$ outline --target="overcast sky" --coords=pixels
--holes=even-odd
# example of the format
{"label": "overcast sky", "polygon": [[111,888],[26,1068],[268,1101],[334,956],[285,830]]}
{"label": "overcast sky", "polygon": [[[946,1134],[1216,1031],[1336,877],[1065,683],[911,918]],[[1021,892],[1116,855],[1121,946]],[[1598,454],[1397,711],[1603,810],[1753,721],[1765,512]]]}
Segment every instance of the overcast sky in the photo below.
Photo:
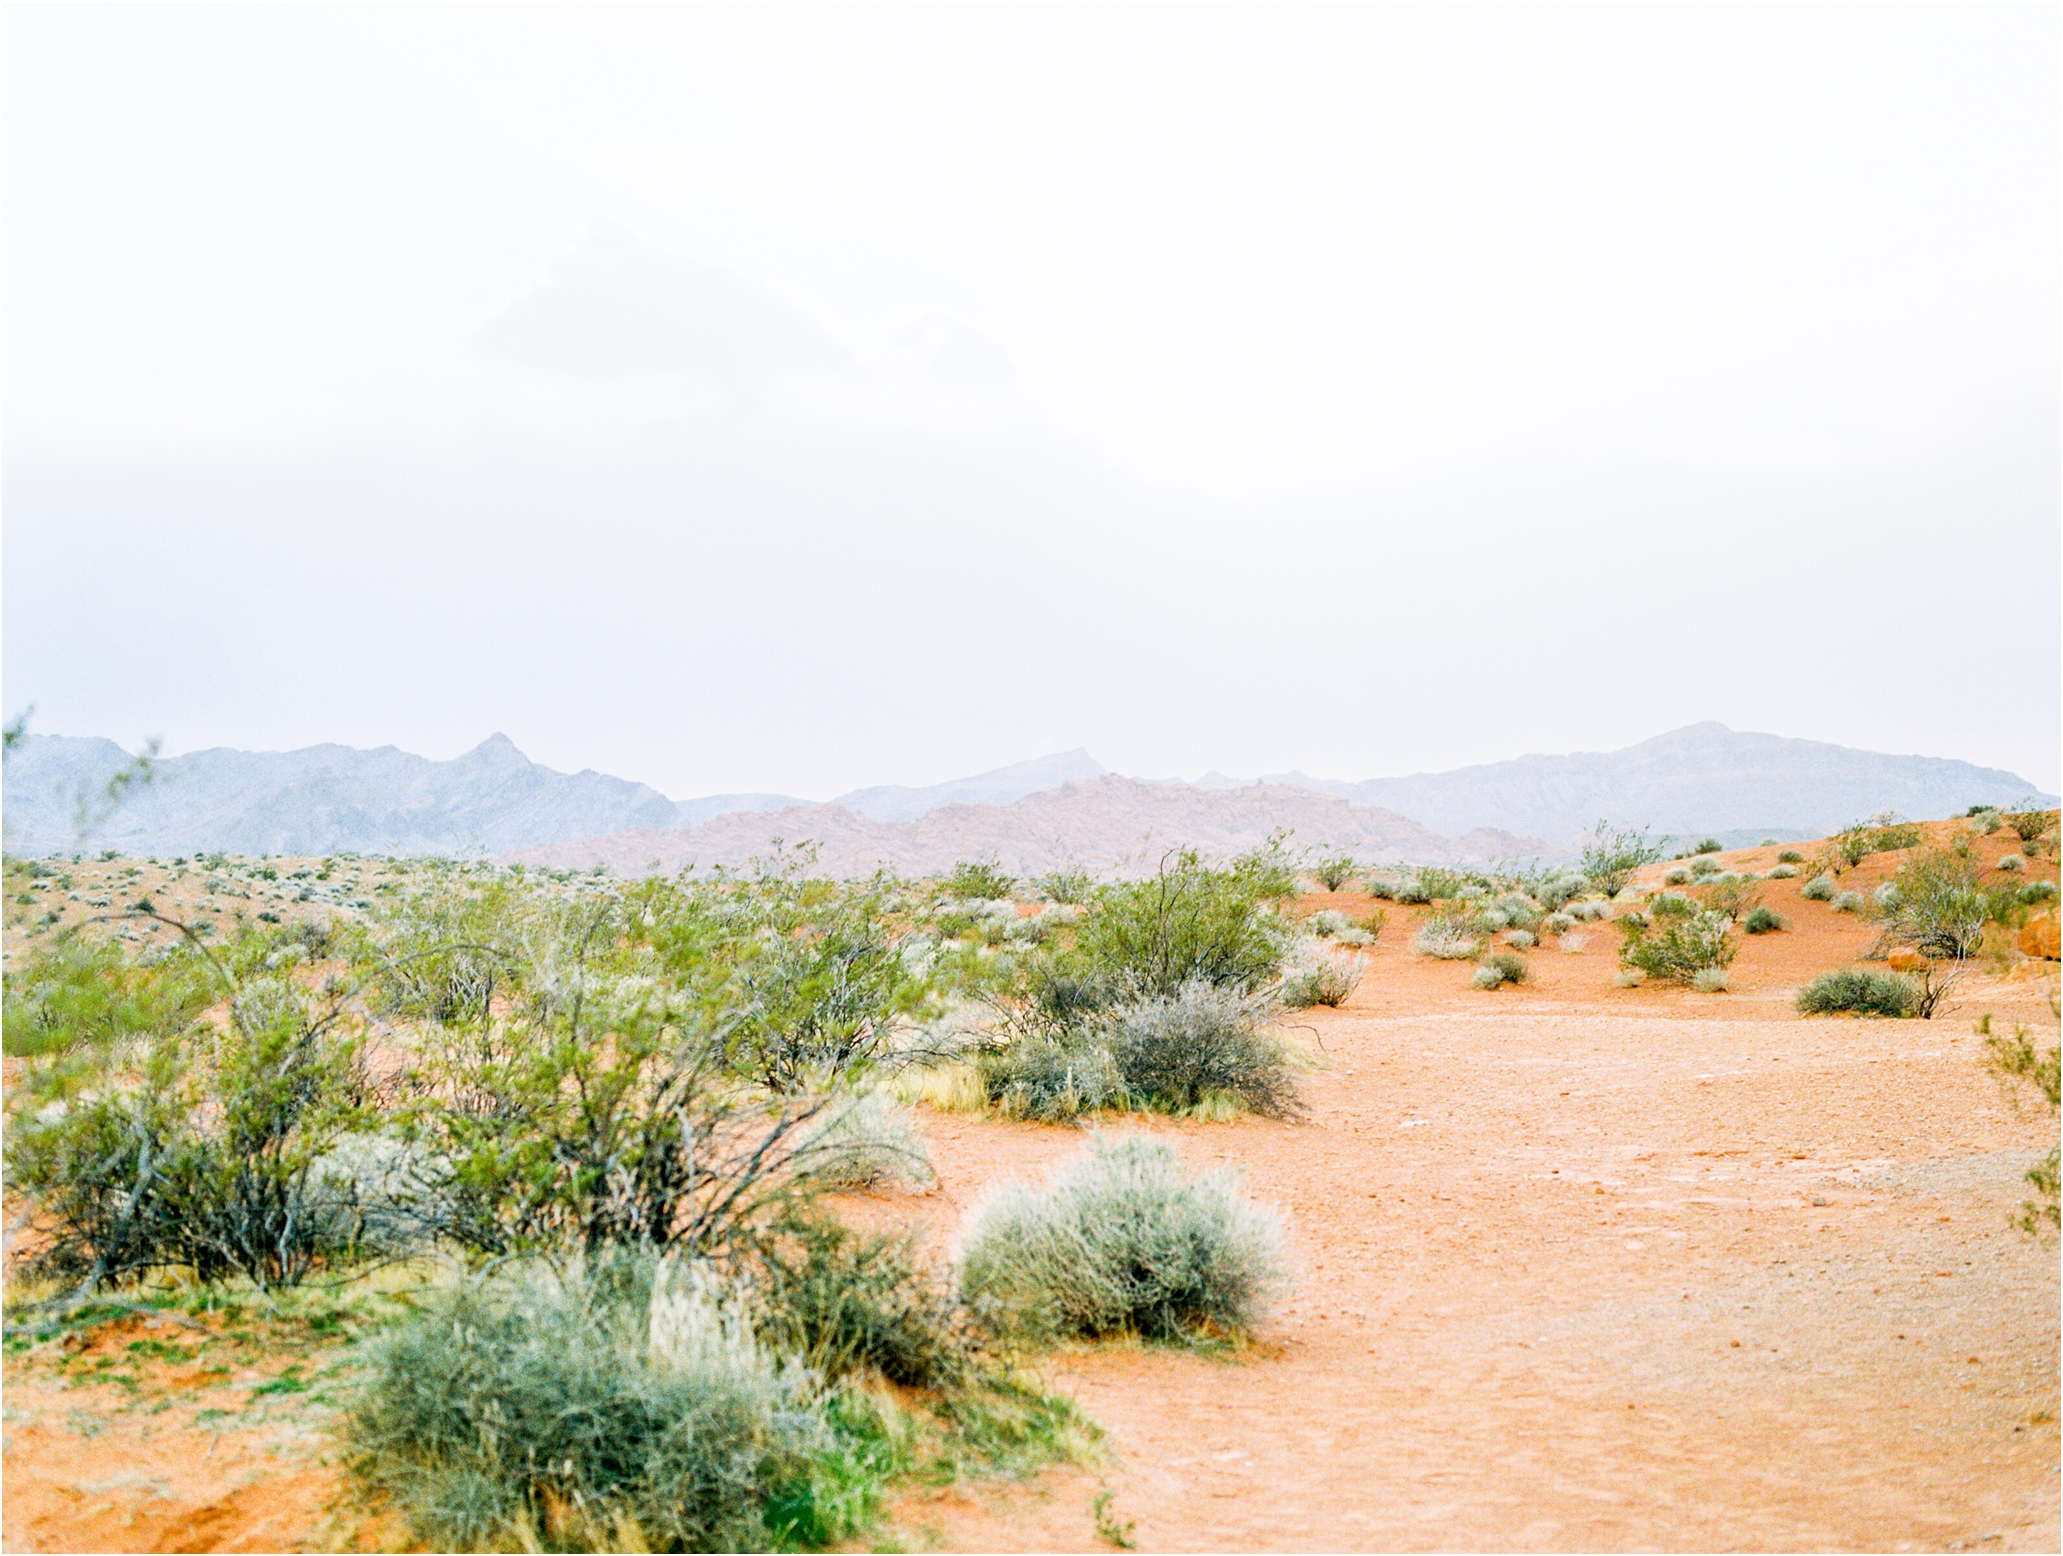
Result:
{"label": "overcast sky", "polygon": [[44,731],[274,750],[329,740],[452,756],[501,729],[538,761],[641,778],[674,795],[929,782],[1074,745],[1143,776],[1294,769],[1347,779],[1631,742],[1692,721],[1977,761],[2062,787],[2063,136],[2057,6],[718,7],[43,7],[14,3],[3,15],[4,703]]}

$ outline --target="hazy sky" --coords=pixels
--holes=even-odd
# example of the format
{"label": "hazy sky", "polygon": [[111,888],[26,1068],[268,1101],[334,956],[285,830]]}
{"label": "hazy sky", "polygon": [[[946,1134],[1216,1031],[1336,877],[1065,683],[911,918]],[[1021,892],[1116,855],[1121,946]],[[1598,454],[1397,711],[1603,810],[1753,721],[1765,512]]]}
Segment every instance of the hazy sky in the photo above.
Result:
{"label": "hazy sky", "polygon": [[451,756],[499,728],[539,761],[645,779],[671,794],[931,781],[1078,744],[1127,773],[1302,769],[1345,779],[1628,742],[1695,720],[2008,767],[2054,791],[2062,781],[2063,138],[2057,6],[712,7],[13,5],[3,11],[4,703],[46,731],[274,749],[332,740]]}

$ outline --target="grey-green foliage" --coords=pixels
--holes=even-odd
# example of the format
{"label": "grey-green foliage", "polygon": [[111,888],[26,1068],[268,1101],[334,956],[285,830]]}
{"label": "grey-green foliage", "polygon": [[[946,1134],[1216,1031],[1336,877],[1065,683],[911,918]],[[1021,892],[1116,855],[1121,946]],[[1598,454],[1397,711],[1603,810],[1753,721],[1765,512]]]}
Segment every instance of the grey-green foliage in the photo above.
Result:
{"label": "grey-green foliage", "polygon": [[1820,875],[1811,879],[1800,891],[1801,899],[1813,901],[1832,901],[1836,894],[1837,888],[1832,876]]}
{"label": "grey-green foliage", "polygon": [[1582,874],[1607,896],[1614,896],[1627,885],[1636,870],[1661,858],[1662,847],[1651,842],[1645,830],[1612,830],[1607,822],[1600,821],[1582,855],[1579,867]]}
{"label": "grey-green foliage", "polygon": [[1834,911],[1848,913],[1860,912],[1867,904],[1868,900],[1862,893],[1854,891],[1842,891],[1835,895],[1831,904]]}
{"label": "grey-green foliage", "polygon": [[1893,972],[1847,966],[1819,975],[1800,988],[1795,998],[1796,1008],[1803,1014],[1853,1013],[1878,1016],[1905,1017],[1914,1014],[1917,992],[1911,980]]}
{"label": "grey-green foliage", "polygon": [[374,1343],[371,1374],[348,1428],[363,1478],[396,1499],[420,1539],[445,1549],[731,1550],[764,1548],[786,1532],[768,1527],[767,1510],[808,1475],[829,1441],[812,1374],[798,1364],[779,1365],[756,1341],[747,1315],[689,1265],[627,1255],[562,1273],[532,1264],[430,1299],[424,1311]]}
{"label": "grey-green foliage", "polygon": [[1232,1097],[1251,1112],[1270,1117],[1294,1117],[1300,1112],[1291,1057],[1271,1026],[1272,1007],[1267,999],[1197,980],[1168,996],[1144,999],[1114,1011],[1104,1029],[1111,1054],[1126,1090],[1135,1098],[1166,1111],[1180,1112],[1216,1097]]}
{"label": "grey-green foliage", "polygon": [[1529,970],[1524,957],[1514,952],[1493,952],[1483,958],[1471,976],[1472,985],[1478,989],[1491,990],[1508,983],[1516,984],[1525,981]]}
{"label": "grey-green foliage", "polygon": [[1694,906],[1688,911],[1662,912],[1659,899],[1652,929],[1641,928],[1630,917],[1620,920],[1627,937],[1620,953],[1621,966],[1653,976],[1688,984],[1703,970],[1726,967],[1736,950],[1731,921],[1723,914]]}
{"label": "grey-green foliage", "polygon": [[2031,906],[2058,899],[2058,886],[2056,882],[2041,880],[2029,882],[2020,888],[2016,898],[2021,905]]}
{"label": "grey-green foliage", "polygon": [[914,1128],[910,1112],[879,1092],[871,1092],[835,1101],[803,1131],[793,1157],[796,1171],[811,1181],[833,1187],[876,1188],[894,1185],[921,1187],[937,1180],[927,1147]]}
{"label": "grey-green foliage", "polygon": [[1772,868],[1768,873],[1770,879],[1793,879],[1800,873],[1794,865],[1788,863],[1780,863]]}
{"label": "grey-green foliage", "polygon": [[1137,995],[1167,995],[1196,979],[1250,991],[1273,979],[1288,935],[1282,920],[1268,905],[1294,893],[1297,881],[1278,842],[1217,868],[1190,851],[1169,857],[1150,878],[1106,886],[1098,892],[1092,909],[1076,927],[1076,945],[1059,960],[1059,971],[1083,985],[1099,984],[1111,993],[1106,1004]]}
{"label": "grey-green foliage", "polygon": [[1419,953],[1439,960],[1459,960],[1471,958],[1481,949],[1482,933],[1478,916],[1470,909],[1456,908],[1429,915],[1421,924],[1412,944]]}
{"label": "grey-green foliage", "polygon": [[1042,1190],[1015,1183],[999,1191],[979,1213],[964,1246],[961,1295],[979,1320],[998,1334],[1035,1341],[1133,1332],[1151,1338],[1251,1329],[1286,1276],[1280,1220],[1247,1200],[1233,1168],[1187,1179],[1173,1145],[1136,1135],[1113,1140],[1097,1136],[1084,1154]]}
{"label": "grey-green foliage", "polygon": [[1313,942],[1298,948],[1284,967],[1280,987],[1280,997],[1285,1005],[1301,1009],[1316,1005],[1341,1006],[1359,983],[1365,966],[1364,958],[1357,954],[1343,954],[1326,949],[1321,943]]}
{"label": "grey-green foliage", "polygon": [[1042,1026],[1019,1035],[1005,1046],[986,1049],[976,1061],[986,1093],[1005,1116],[1041,1122],[1068,1122],[1087,1114],[1122,1104],[1126,1096],[1124,1081],[1109,1050],[1097,1032],[1080,1027]]}

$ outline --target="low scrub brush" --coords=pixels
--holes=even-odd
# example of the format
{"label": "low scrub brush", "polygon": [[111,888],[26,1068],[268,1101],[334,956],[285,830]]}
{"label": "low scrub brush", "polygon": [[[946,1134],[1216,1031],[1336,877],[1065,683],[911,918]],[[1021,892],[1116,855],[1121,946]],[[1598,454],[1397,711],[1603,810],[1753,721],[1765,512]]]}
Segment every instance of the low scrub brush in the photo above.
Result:
{"label": "low scrub brush", "polygon": [[1699,972],[1727,966],[1737,950],[1728,917],[1710,910],[1696,909],[1687,913],[1658,914],[1651,931],[1639,929],[1625,919],[1627,939],[1620,952],[1622,966],[1653,976],[1689,984]]}
{"label": "low scrub brush", "polygon": [[1285,967],[1280,986],[1280,998],[1291,1008],[1306,1008],[1316,1005],[1337,1007],[1343,1004],[1360,981],[1366,960],[1358,955],[1344,955],[1313,945],[1299,951]]}
{"label": "low scrub brush", "polygon": [[1803,863],[1806,856],[1798,850],[1787,848],[1777,854],[1778,862],[1783,865],[1795,865]]}
{"label": "low scrub brush", "polygon": [[1270,1009],[1267,1000],[1196,980],[1169,997],[1139,1001],[1114,1012],[1108,1026],[1108,1046],[1124,1088],[1134,1097],[1168,1112],[1192,1111],[1218,1098],[1230,1098],[1248,1110],[1267,1117],[1293,1117],[1300,1111],[1291,1056],[1269,1026]]}
{"label": "low scrub brush", "polygon": [[1842,891],[1835,895],[1831,904],[1834,912],[1855,913],[1862,911],[1869,903],[1862,893],[1854,891]]}
{"label": "low scrub brush", "polygon": [[1794,864],[1782,863],[1773,867],[1768,873],[1769,879],[1793,879],[1800,873]]}
{"label": "low scrub brush", "polygon": [[1729,969],[1722,967],[1709,967],[1700,970],[1691,976],[1691,986],[1695,991],[1703,993],[1715,993],[1724,992],[1728,989],[1730,981]]}
{"label": "low scrub brush", "polygon": [[1896,973],[1853,967],[1832,970],[1816,977],[1798,990],[1794,1005],[1803,1014],[1854,1013],[1873,1016],[1906,1017],[1915,1013],[1918,994],[1912,981]]}
{"label": "low scrub brush", "polygon": [[1126,1090],[1115,1060],[1104,1045],[1085,1033],[1069,1032],[1028,1034],[1004,1047],[983,1052],[977,1064],[987,1094],[1005,1116],[1040,1122],[1070,1122],[1085,1114],[1122,1104]]}
{"label": "low scrub brush", "polygon": [[1832,877],[1823,874],[1812,878],[1800,891],[1800,898],[1811,901],[1832,901],[1837,894],[1837,887]]}
{"label": "low scrub brush", "polygon": [[1421,954],[1440,960],[1461,960],[1473,957],[1481,948],[1482,937],[1476,916],[1471,913],[1450,911],[1429,916],[1420,927],[1414,939],[1414,948]]}
{"label": "low scrub brush", "polygon": [[2021,855],[2009,854],[2000,858],[1997,863],[1997,868],[2002,871],[2016,872],[2024,869],[2024,860]]}
{"label": "low scrub brush", "polygon": [[1471,984],[1478,989],[1490,990],[1498,988],[1508,983],[1515,984],[1525,981],[1528,974],[1528,968],[1525,958],[1513,952],[1496,952],[1484,957],[1471,976]]}
{"label": "low scrub brush", "polygon": [[1747,933],[1755,935],[1783,931],[1788,927],[1786,921],[1772,909],[1764,905],[1758,905],[1749,911],[1742,921],[1742,927]]}
{"label": "low scrub brush", "polygon": [[796,1151],[796,1168],[801,1174],[828,1187],[877,1188],[894,1185],[924,1187],[937,1177],[927,1149],[915,1129],[909,1112],[881,1093],[870,1093],[834,1104],[818,1117]]}
{"label": "low scrub brush", "polygon": [[1280,1219],[1246,1200],[1238,1173],[1228,1168],[1189,1180],[1172,1145],[1136,1135],[1114,1140],[1097,1137],[1086,1153],[1041,1190],[1017,1183],[1004,1188],[979,1212],[965,1244],[961,1273],[962,1298],[979,1321],[1001,1336],[1035,1341],[1132,1333],[1151,1338],[1249,1330],[1286,1277]]}

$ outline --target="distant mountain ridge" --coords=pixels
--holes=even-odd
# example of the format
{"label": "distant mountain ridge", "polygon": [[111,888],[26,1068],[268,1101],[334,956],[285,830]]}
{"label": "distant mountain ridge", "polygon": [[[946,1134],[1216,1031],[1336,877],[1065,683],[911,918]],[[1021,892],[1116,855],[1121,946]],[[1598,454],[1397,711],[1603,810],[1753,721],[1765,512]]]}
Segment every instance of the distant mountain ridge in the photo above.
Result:
{"label": "distant mountain ridge", "polygon": [[1292,832],[1292,847],[1343,850],[1363,859],[1430,864],[1479,864],[1537,856],[1548,851],[1539,841],[1485,829],[1452,842],[1393,812],[1292,785],[1254,784],[1222,789],[1148,782],[1107,774],[1025,796],[1006,805],[953,803],[904,821],[881,821],[835,804],[720,816],[696,828],[639,828],[592,839],[512,851],[505,861],[555,868],[603,867],[625,876],[721,866],[735,868],[772,857],[781,845],[814,844],[816,868],[835,876],[859,878],[883,867],[904,875],[940,874],[960,860],[993,859],[1012,874],[1033,874],[1078,864],[1104,874],[1149,872],[1170,849],[1193,846],[1208,857],[1226,857],[1262,843],[1279,830]]}
{"label": "distant mountain ridge", "polygon": [[[741,837],[755,828],[736,817],[778,812],[792,840],[806,817],[860,852],[918,845],[857,826],[912,824],[954,807],[1000,807],[1111,777],[1085,749],[1058,753],[930,786],[885,785],[853,790],[825,806],[790,795],[745,792],[674,801],[647,785],[589,770],[567,775],[532,762],[498,733],[458,758],[440,762],[388,747],[367,751],[332,744],[273,754],[217,748],[173,758],[95,831],[90,844],[134,854],[509,853],[631,832],[690,832],[722,819]],[[1290,773],[1241,782],[1214,772],[1192,784],[1176,780],[1136,783],[1142,789],[1237,795],[1256,788],[1321,795],[1413,823],[1425,851],[1488,829],[1533,850],[1567,847],[1600,818],[1680,834],[1815,836],[1882,809],[1935,818],[1981,803],[2010,804],[2035,792],[2015,774],[1945,759],[1886,755],[1703,723],[1615,752],[1526,757],[1439,773],[1346,782]],[[73,807],[131,759],[109,740],[30,734],[5,763],[6,846],[31,855],[77,848]],[[1160,835],[1144,801],[1126,800],[1122,823]],[[1080,823],[1099,848],[1120,841],[1109,817]],[[1211,812],[1177,810],[1214,837]],[[1304,814],[1280,793],[1269,804]],[[1328,828],[1346,825],[1324,811]]]}
{"label": "distant mountain ridge", "polygon": [[[1268,775],[1265,781],[1304,787],[1407,814],[1437,832],[1457,834],[1488,824],[1569,846],[1603,818],[1673,834],[1733,832],[1815,837],[1888,808],[1910,818],[1940,818],[1980,803],[2007,805],[2032,796],[2053,807],[2058,801],[2013,773],[1949,759],[1881,754],[1796,738],[1740,732],[1707,720],[1613,752],[1534,755],[1443,772],[1345,782],[1292,773]],[[1234,782],[1214,773],[1199,782],[1214,785]]]}

